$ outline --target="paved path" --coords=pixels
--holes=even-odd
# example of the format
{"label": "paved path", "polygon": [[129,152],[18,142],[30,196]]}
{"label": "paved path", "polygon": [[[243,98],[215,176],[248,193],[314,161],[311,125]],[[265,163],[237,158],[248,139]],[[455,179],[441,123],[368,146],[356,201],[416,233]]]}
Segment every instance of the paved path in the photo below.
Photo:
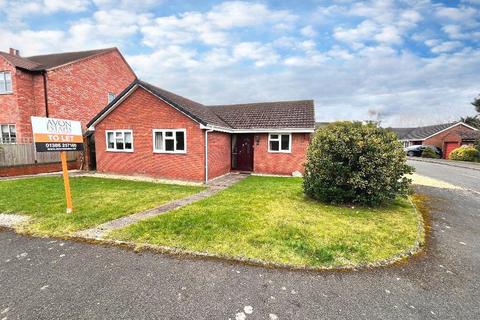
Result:
{"label": "paved path", "polygon": [[471,192],[459,190],[447,190],[424,187],[418,190],[430,196],[432,205],[432,235],[428,252],[398,266],[359,272],[293,272],[285,270],[273,270],[211,260],[203,260],[148,253],[137,253],[123,249],[68,241],[23,237],[10,232],[0,232],[0,319],[235,319],[237,314],[238,319],[293,319],[480,319],[480,280],[480,197]]}
{"label": "paved path", "polygon": [[108,233],[114,230],[123,228],[142,220],[163,214],[173,210],[201,200],[211,196],[223,190],[245,178],[248,175],[236,174],[230,174],[209,182],[208,186],[206,190],[190,196],[170,202],[156,208],[134,214],[110,221],[93,228],[80,231],[76,233],[76,236],[84,238],[99,239],[104,237]]}

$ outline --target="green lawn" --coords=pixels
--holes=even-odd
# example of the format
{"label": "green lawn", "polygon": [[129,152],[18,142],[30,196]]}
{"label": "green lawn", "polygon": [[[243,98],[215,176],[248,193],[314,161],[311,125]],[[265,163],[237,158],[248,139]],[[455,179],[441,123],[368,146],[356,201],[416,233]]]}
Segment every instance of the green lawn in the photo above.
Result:
{"label": "green lawn", "polygon": [[35,234],[46,235],[65,235],[78,230],[90,227],[127,215],[146,210],[200,191],[204,188],[199,187],[172,185],[145,182],[86,177],[76,177],[70,178],[74,210],[74,214],[65,214],[65,201],[63,181],[62,177],[43,177],[28,179],[0,181],[0,212],[7,213],[16,213],[30,216],[32,220],[30,224],[26,226],[26,230]]}
{"label": "green lawn", "polygon": [[375,262],[403,252],[414,245],[417,235],[419,215],[407,199],[399,199],[391,206],[377,209],[342,207],[322,204],[305,198],[302,191],[302,180],[298,178],[258,177],[249,177],[232,187],[214,196],[172,212],[140,222],[124,229],[113,232],[110,236],[117,239],[168,246],[184,249],[212,253],[230,257],[252,258],[298,266],[341,266]]}

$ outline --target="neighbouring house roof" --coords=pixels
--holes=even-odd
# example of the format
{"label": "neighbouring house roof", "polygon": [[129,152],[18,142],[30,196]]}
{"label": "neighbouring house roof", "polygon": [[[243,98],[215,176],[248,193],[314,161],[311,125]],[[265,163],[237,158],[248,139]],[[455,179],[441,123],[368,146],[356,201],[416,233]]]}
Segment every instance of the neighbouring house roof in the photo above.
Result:
{"label": "neighbouring house roof", "polygon": [[409,128],[388,128],[397,134],[399,140],[423,140],[435,135],[445,130],[458,125],[464,125],[473,129],[473,130],[477,130],[475,128],[471,127],[466,124],[462,122],[450,122],[452,123],[447,123],[428,126]]}
{"label": "neighbouring house roof", "polygon": [[137,79],[132,83],[87,124],[87,128],[93,126],[99,122],[121,102],[125,96],[131,93],[138,87],[142,87],[151,93],[201,124],[228,131],[237,130],[272,129],[304,129],[313,130],[315,125],[313,100],[293,101],[288,101],[212,106],[207,106],[158,87],[143,81]]}
{"label": "neighbouring house roof", "polygon": [[462,139],[462,140],[469,141],[474,141],[478,139],[480,139],[480,132],[478,131],[471,131],[465,132],[461,131],[463,132],[459,132],[459,134]]}
{"label": "neighbouring house roof", "polygon": [[92,50],[86,51],[70,52],[24,57],[19,56],[10,54],[5,52],[0,52],[1,57],[2,56],[16,67],[30,71],[41,71],[50,69],[74,62],[99,54],[115,50],[118,50],[115,48],[108,48],[104,49]]}

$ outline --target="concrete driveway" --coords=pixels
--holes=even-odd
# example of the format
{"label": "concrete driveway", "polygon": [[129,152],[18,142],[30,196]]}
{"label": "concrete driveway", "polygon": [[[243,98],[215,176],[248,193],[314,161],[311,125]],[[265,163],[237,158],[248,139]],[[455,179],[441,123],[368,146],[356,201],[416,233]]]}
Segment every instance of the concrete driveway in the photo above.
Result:
{"label": "concrete driveway", "polygon": [[[7,231],[0,232],[0,320],[15,319],[271,319],[480,319],[480,313],[480,210],[480,196],[470,191],[437,189],[423,186],[418,191],[431,197],[431,217],[432,232],[429,247],[426,253],[412,259],[407,263],[382,269],[354,272],[309,273],[267,269],[215,261],[206,261],[147,253],[136,253],[118,248],[65,241],[24,237]],[[445,166],[439,169],[437,164],[415,164],[420,174],[436,176],[440,170],[447,181],[475,188],[475,173]],[[459,172],[466,176],[459,179]]]}

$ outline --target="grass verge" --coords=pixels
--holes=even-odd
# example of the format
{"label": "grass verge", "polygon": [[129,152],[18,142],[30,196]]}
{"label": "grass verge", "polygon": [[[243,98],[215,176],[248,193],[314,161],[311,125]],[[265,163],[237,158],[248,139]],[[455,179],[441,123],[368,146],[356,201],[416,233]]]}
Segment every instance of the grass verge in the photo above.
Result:
{"label": "grass verge", "polygon": [[274,264],[285,264],[297,267],[339,267],[375,263],[404,253],[413,247],[419,239],[419,215],[412,204],[408,199],[399,199],[389,206],[375,209],[354,207],[341,207],[319,203],[304,197],[302,190],[302,180],[295,178],[263,177],[250,177],[214,196],[158,217],[146,220],[114,232],[108,236],[112,239],[172,247],[183,250],[207,253],[223,257],[258,260]]}
{"label": "grass verge", "polygon": [[202,187],[183,186],[134,181],[87,177],[74,177],[70,179],[74,209],[74,214],[66,214],[65,209],[65,201],[63,181],[61,177],[41,177],[37,178],[0,181],[0,212],[7,213],[15,213],[31,217],[30,223],[25,226],[25,231],[33,234],[57,236],[66,235],[79,230],[87,228],[124,216],[156,207],[166,203],[202,191]]}

